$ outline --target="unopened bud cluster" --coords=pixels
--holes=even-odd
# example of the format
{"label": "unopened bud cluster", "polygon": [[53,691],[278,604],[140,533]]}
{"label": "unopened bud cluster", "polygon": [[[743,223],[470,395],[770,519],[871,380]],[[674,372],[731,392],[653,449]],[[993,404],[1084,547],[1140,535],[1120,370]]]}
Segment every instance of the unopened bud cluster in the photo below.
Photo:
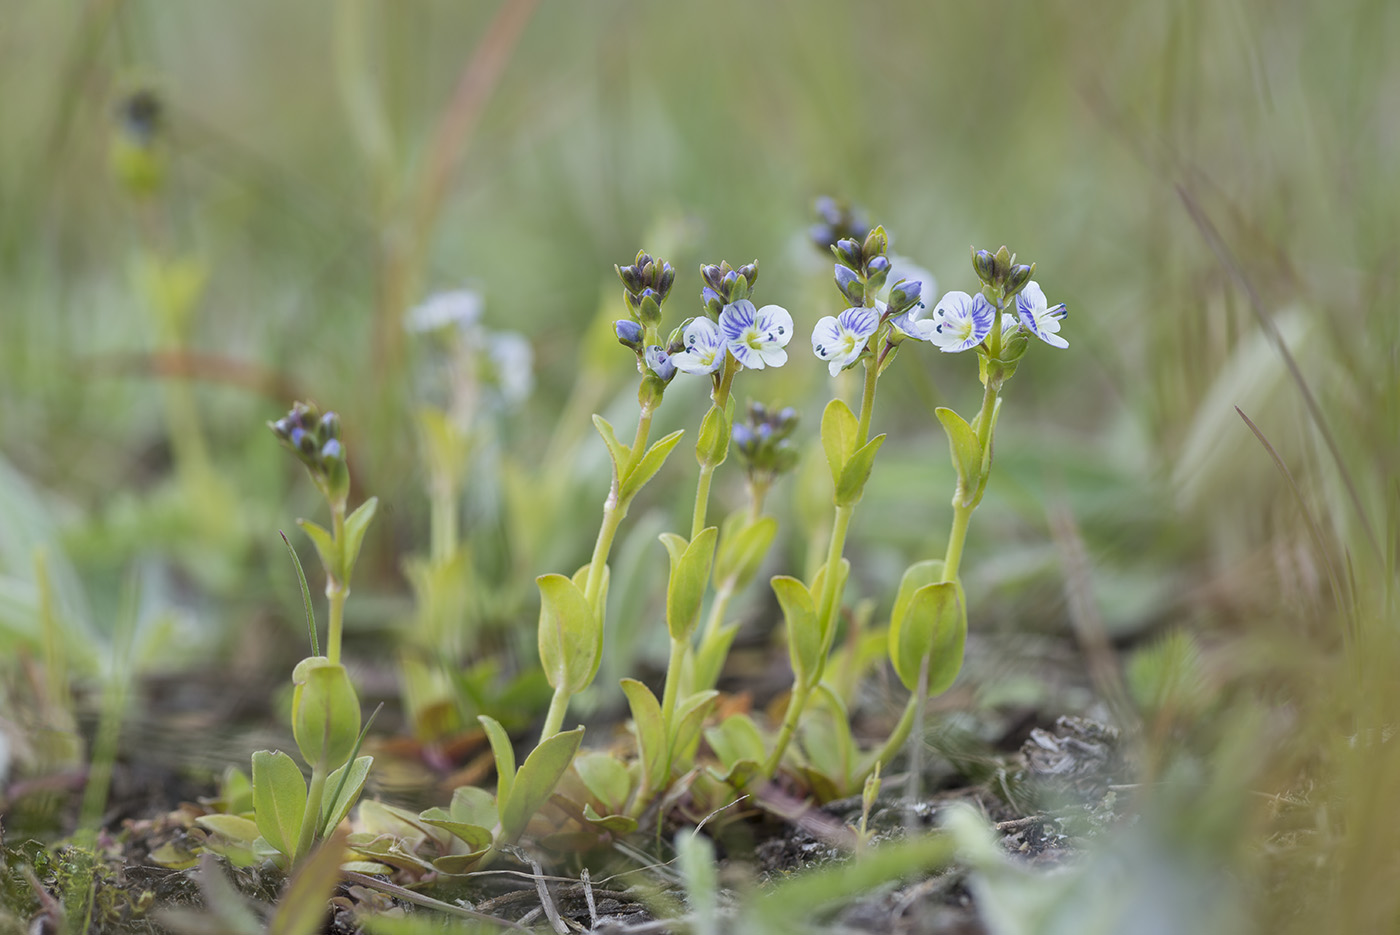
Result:
{"label": "unopened bud cluster", "polygon": [[632,320],[640,325],[653,328],[660,322],[662,305],[671,291],[675,277],[674,268],[666,261],[652,257],[644,251],[639,251],[632,265],[615,268],[624,286],[624,299]]}
{"label": "unopened bud cluster", "polygon": [[841,240],[852,240],[859,243],[864,241],[871,228],[864,216],[847,204],[838,202],[831,197],[823,196],[815,201],[815,211],[819,221],[808,230],[810,239],[824,253]]}
{"label": "unopened bud cluster", "polygon": [[835,279],[837,287],[854,308],[875,305],[883,299],[882,317],[898,315],[918,304],[922,286],[920,281],[900,281],[893,284],[885,295],[885,289],[893,265],[887,255],[889,245],[886,233],[880,225],[869,231],[861,241],[851,238],[839,239],[830,249],[836,258]]}
{"label": "unopened bud cluster", "polygon": [[702,300],[707,316],[717,322],[725,306],[749,298],[758,279],[758,264],[756,260],[735,270],[726,262],[702,265],[701,276],[705,284],[702,293]]}
{"label": "unopened bud cluster", "polygon": [[335,412],[327,411],[323,415],[313,403],[296,402],[287,415],[268,425],[284,446],[294,453],[306,467],[314,482],[333,500],[343,500],[348,493],[349,477],[344,448],[340,438],[340,420]]}
{"label": "unopened bud cluster", "polygon": [[1015,262],[1016,256],[1003,245],[996,253],[983,249],[974,249],[972,253],[973,268],[984,285],[999,292],[1003,298],[1010,298],[1022,290],[1029,281],[1034,271],[1034,265],[1019,264]]}
{"label": "unopened bud cluster", "polygon": [[737,455],[751,477],[760,476],[768,480],[792,469],[800,456],[797,448],[790,438],[797,425],[798,415],[795,409],[788,407],[774,411],[757,402],[750,402],[745,421],[736,423],[732,431],[732,441]]}
{"label": "unopened bud cluster", "polygon": [[675,375],[676,369],[666,349],[661,346],[657,331],[662,317],[662,306],[669,295],[675,280],[675,270],[669,262],[640,251],[631,265],[614,267],[624,287],[624,299],[630,318],[615,320],[614,328],[618,341],[636,354],[638,368],[645,378],[639,394],[644,406],[654,406],[659,402],[665,387]]}

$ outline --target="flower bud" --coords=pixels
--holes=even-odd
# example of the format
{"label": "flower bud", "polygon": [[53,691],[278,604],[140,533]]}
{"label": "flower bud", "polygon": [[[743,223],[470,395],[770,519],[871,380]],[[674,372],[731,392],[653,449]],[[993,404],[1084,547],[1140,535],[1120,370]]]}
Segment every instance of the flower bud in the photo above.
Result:
{"label": "flower bud", "polygon": [[1009,276],[1011,267],[1014,257],[1004,244],[999,249],[994,256],[994,280],[996,284],[1004,284]]}
{"label": "flower bud", "polygon": [[1034,269],[1034,265],[1016,264],[1010,269],[1006,287],[1006,293],[1008,297],[1014,295],[1020,291],[1030,279]]}
{"label": "flower bud", "polygon": [[882,226],[877,226],[866,235],[862,250],[862,255],[868,261],[887,252],[888,248],[888,238]]}
{"label": "flower bud", "polygon": [[834,199],[828,196],[819,196],[814,203],[814,210],[818,217],[829,227],[836,227],[842,223],[844,213]]}
{"label": "flower bud", "polygon": [[849,239],[841,239],[831,248],[841,264],[855,270],[860,267],[862,262],[861,251],[861,246],[857,241]]}
{"label": "flower bud", "polygon": [[663,302],[668,296],[674,283],[675,277],[675,271],[671,264],[663,262],[661,272],[658,277],[657,288]]}
{"label": "flower bud", "polygon": [[638,319],[644,325],[654,325],[659,324],[661,317],[660,296],[656,291],[650,288],[645,288],[641,294],[638,309]]}
{"label": "flower bud", "polygon": [[866,265],[866,278],[867,290],[872,293],[880,291],[884,285],[890,269],[890,262],[887,257],[881,255],[871,258]]}
{"label": "flower bud", "polygon": [[634,295],[640,292],[644,286],[637,267],[632,265],[622,267],[614,266],[627,294]]}
{"label": "flower bud", "polygon": [[922,282],[903,280],[894,285],[890,291],[887,309],[890,314],[899,314],[914,306],[919,300],[922,289]]}
{"label": "flower bud", "polygon": [[758,277],[758,261],[755,259],[754,261],[741,267],[738,271],[741,276],[743,276],[750,290],[756,285]]}
{"label": "flower bud", "polygon": [[338,415],[332,411],[327,411],[320,419],[318,425],[318,437],[323,441],[336,439],[340,438],[340,421]]}
{"label": "flower bud", "polygon": [[721,282],[723,275],[723,271],[720,265],[714,264],[701,265],[701,270],[702,279],[710,289],[714,290],[717,294],[721,293]]}
{"label": "flower bud", "polygon": [[755,453],[757,442],[755,433],[751,426],[745,423],[736,423],[731,429],[731,440],[737,451],[742,455],[750,457]]}
{"label": "flower bud", "polygon": [[719,292],[724,299],[726,304],[730,304],[737,300],[746,297],[741,294],[736,294],[740,288],[739,284],[740,276],[736,271],[730,270],[724,274],[720,284]]}
{"label": "flower bud", "polygon": [[851,268],[841,265],[834,266],[835,274],[835,281],[838,288],[851,304],[858,307],[863,305],[866,293],[865,286],[859,274]]}
{"label": "flower bud", "polygon": [[643,330],[640,324],[630,319],[623,319],[615,321],[615,332],[619,343],[635,351],[641,351],[643,336]]}
{"label": "flower bud", "polygon": [[711,319],[717,321],[725,303],[720,295],[713,288],[706,286],[702,292],[702,303],[707,314]]}
{"label": "flower bud", "polygon": [[991,285],[995,282],[995,258],[990,251],[983,249],[979,250],[974,249],[972,255],[973,266],[979,278],[984,284]]}

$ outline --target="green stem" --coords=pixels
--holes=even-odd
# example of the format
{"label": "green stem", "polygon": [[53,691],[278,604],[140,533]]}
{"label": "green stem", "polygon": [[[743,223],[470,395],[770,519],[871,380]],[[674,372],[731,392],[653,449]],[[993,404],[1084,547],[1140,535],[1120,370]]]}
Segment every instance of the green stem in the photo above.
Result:
{"label": "green stem", "polygon": [[861,408],[858,425],[856,449],[863,446],[868,439],[876,393],[876,388],[879,371],[877,362],[872,358],[868,358],[865,362],[865,375]]}
{"label": "green stem", "polygon": [[[719,461],[712,463],[708,461],[701,463],[700,468],[690,538],[692,542],[706,526],[706,518],[713,473],[724,459],[722,455]],[[737,370],[737,363],[731,355],[726,354],[725,365],[720,379],[712,395],[713,406],[723,413],[727,407],[733,380]]]}
{"label": "green stem", "polygon": [[[823,635],[823,644],[816,672],[810,674],[808,682],[796,679],[789,707],[774,748],[764,768],[765,777],[771,779],[776,772],[813,688],[820,683],[836,629],[835,620],[840,605],[839,568],[849,527],[854,511],[854,504],[836,507],[831,536],[828,545],[821,599],[818,605],[818,624]],[[878,377],[878,364],[873,360],[867,360],[863,394],[857,434],[856,449],[867,442],[872,417]]]}
{"label": "green stem", "polygon": [[431,498],[430,539],[431,556],[435,565],[445,563],[456,552],[459,534],[458,523],[458,501],[456,492],[452,484],[444,483],[433,484],[434,490]]}
{"label": "green stem", "polygon": [[570,697],[563,684],[554,691],[541,734],[539,744],[560,732],[567,709]]}
{"label": "green stem", "polygon": [[764,766],[764,777],[771,780],[778,768],[795,731],[797,723],[813,688],[799,680],[795,685],[780,732],[774,747]]}
{"label": "green stem", "polygon": [[[963,506],[960,502],[955,502],[953,523],[951,528],[945,557],[942,581],[951,582],[957,579],[965,540],[974,506]],[[960,494],[957,499],[961,500]]]}
{"label": "green stem", "polygon": [[[626,464],[619,469],[615,469],[610,492],[604,506],[603,518],[590,562],[584,593],[588,606],[601,614],[603,609],[598,601],[608,557],[619,526],[627,513],[628,503],[621,500],[620,493],[622,481],[640,462],[647,442],[654,409],[644,407],[640,412],[637,429],[631,451]],[[570,698],[569,694],[562,686],[555,690],[541,735],[540,743],[557,734],[561,729]]]}
{"label": "green stem", "polygon": [[693,514],[690,538],[692,542],[706,526],[707,508],[713,474],[716,469],[717,465],[707,463],[700,465],[695,504]]}
{"label": "green stem", "polygon": [[663,693],[662,708],[664,734],[669,745],[674,735],[674,717],[682,674],[683,666],[689,650],[689,643],[688,639],[672,637],[671,648]]}
{"label": "green stem", "polygon": [[602,582],[604,569],[617,531],[629,505],[620,501],[620,490],[623,478],[635,468],[644,454],[654,410],[645,407],[640,413],[637,429],[629,458],[621,470],[615,470],[610,492],[604,506],[604,515],[590,563],[584,596],[591,606],[595,601]]}
{"label": "green stem", "polygon": [[886,772],[889,765],[898,754],[908,739],[916,718],[916,713],[922,703],[919,693],[916,691],[911,693],[901,717],[886,741],[873,756],[861,773],[854,781],[863,782],[878,764],[882,764],[882,773]]}
{"label": "green stem", "polygon": [[320,765],[313,767],[299,839],[292,860],[294,865],[311,852],[315,842],[315,832],[319,822],[327,774]]}
{"label": "green stem", "polygon": [[327,657],[331,663],[340,663],[344,608],[349,592],[345,579],[348,569],[344,568],[344,543],[345,505],[343,501],[331,503],[332,517],[332,535],[338,554],[337,568],[327,570],[326,595],[328,599],[328,624]]}

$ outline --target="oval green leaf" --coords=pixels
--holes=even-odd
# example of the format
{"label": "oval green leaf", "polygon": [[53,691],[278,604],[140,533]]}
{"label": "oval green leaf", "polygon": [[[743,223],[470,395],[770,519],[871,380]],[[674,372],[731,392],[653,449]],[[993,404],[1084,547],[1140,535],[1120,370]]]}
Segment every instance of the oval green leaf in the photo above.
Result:
{"label": "oval green leaf", "polygon": [[582,591],[571,579],[559,574],[546,574],[536,579],[541,597],[541,604],[538,628],[538,648],[543,670],[552,688],[576,694],[586,688],[597,669],[601,636],[597,620]]}
{"label": "oval green leaf", "polygon": [[268,843],[284,855],[291,855],[298,843],[307,796],[306,784],[301,772],[291,757],[280,751],[257,751],[252,756],[252,775],[255,821],[259,832]]}

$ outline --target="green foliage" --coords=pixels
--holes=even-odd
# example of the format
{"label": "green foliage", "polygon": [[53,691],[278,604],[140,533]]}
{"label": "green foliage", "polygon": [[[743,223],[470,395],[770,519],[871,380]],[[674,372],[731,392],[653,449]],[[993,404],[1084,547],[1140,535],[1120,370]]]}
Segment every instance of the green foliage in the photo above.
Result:
{"label": "green foliage", "polygon": [[678,430],[656,441],[622,480],[619,495],[621,502],[628,503],[642,487],[657,474],[683,434],[683,430]]}
{"label": "green foliage", "polygon": [[263,838],[277,851],[289,858],[294,854],[300,837],[307,800],[307,787],[301,772],[289,755],[281,752],[259,751],[252,755],[252,779],[256,824]]}
{"label": "green foliage", "polygon": [[570,765],[582,739],[584,731],[581,728],[557,734],[540,743],[522,763],[510,788],[510,794],[499,804],[501,837],[506,843],[514,843],[524,833],[527,823],[548,799],[558,782]]}
{"label": "green foliage", "polygon": [[358,743],[361,725],[360,707],[354,688],[344,667],[323,657],[309,657],[298,664],[293,674],[292,724],[295,739],[304,760],[314,767],[329,769],[348,760]]}
{"label": "green foliage", "polygon": [[714,554],[718,531],[717,527],[707,527],[690,542],[675,534],[665,533],[660,537],[670,556],[671,568],[667,586],[666,615],[667,626],[672,639],[688,641],[697,624]]}
{"label": "green foliage", "polygon": [[536,580],[541,598],[538,638],[540,659],[550,685],[558,691],[576,694],[588,686],[597,670],[603,640],[602,621],[594,612],[580,587],[572,580],[561,574],[540,575]]}
{"label": "green foliage", "polygon": [[945,407],[939,407],[935,412],[948,437],[954,467],[958,477],[958,489],[964,501],[975,492],[982,469],[982,451],[974,429],[954,411]]}

